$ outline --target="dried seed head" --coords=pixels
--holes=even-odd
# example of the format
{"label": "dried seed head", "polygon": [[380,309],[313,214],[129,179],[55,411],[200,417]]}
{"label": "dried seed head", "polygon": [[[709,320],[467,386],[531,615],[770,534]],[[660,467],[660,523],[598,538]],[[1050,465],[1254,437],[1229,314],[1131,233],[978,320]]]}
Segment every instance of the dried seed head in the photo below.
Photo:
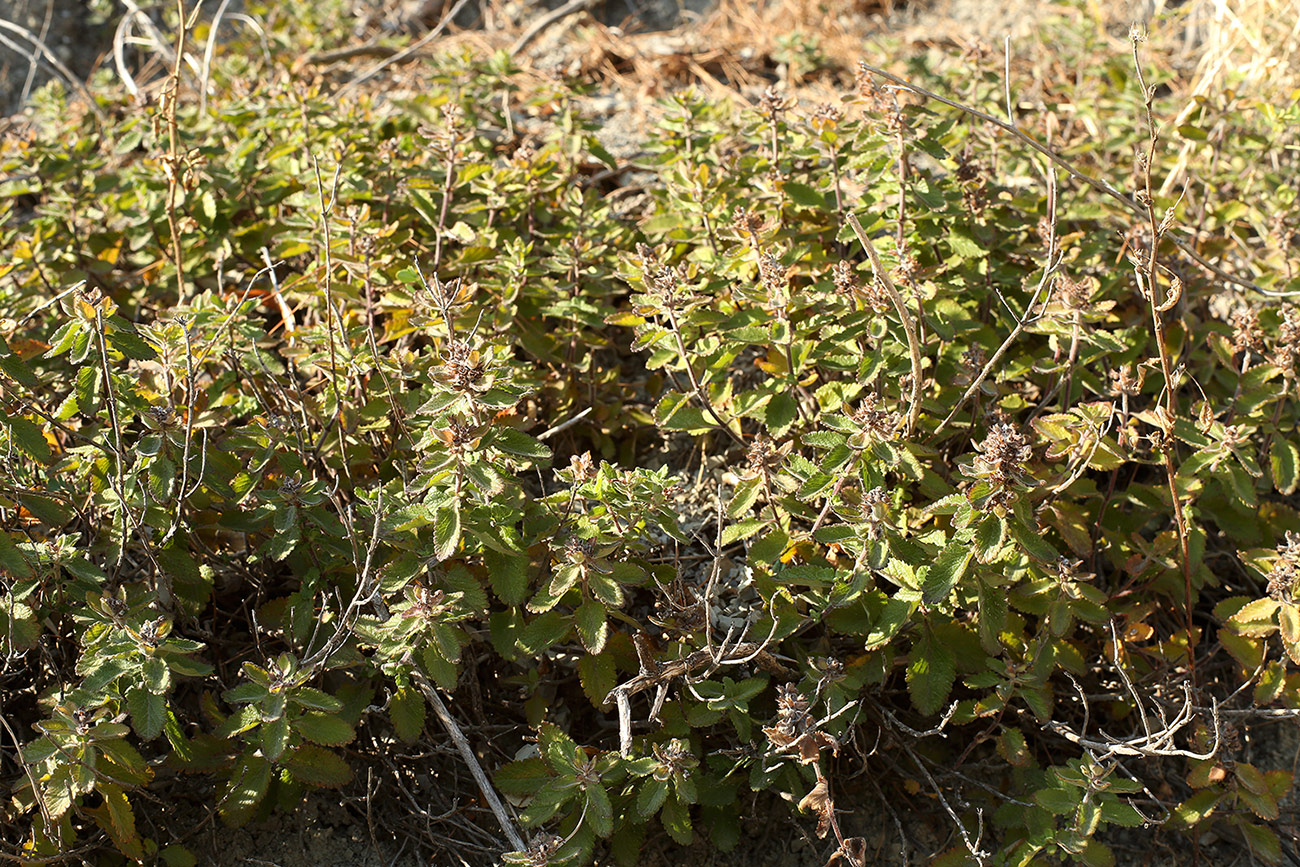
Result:
{"label": "dried seed head", "polygon": [[1164,301],[1155,307],[1158,312],[1167,312],[1177,305],[1181,299],[1183,291],[1183,285],[1182,281],[1179,277],[1175,276],[1172,280]]}
{"label": "dried seed head", "polygon": [[973,461],[973,476],[986,482],[994,488],[987,501],[986,507],[995,510],[1007,506],[1013,499],[1012,486],[1022,484],[1028,480],[1027,464],[1032,456],[1032,449],[1028,439],[1012,424],[1000,422],[993,425],[985,439],[976,446],[977,454]]}
{"label": "dried seed head", "polygon": [[876,84],[869,69],[864,62],[860,62],[855,75],[855,85],[858,95],[865,101],[865,108],[868,113],[876,115],[882,115],[894,110],[895,101],[890,93]]}
{"label": "dried seed head", "polygon": [[595,550],[595,544],[593,540],[571,535],[563,542],[563,552],[565,559],[572,563],[581,564],[586,562],[594,556]]}
{"label": "dried seed head", "polygon": [[765,435],[760,434],[749,447],[747,455],[747,464],[748,474],[750,478],[761,476],[766,477],[777,471],[780,467],[791,448],[791,443],[781,447],[776,447],[771,439]]}
{"label": "dried seed head", "polygon": [[1082,571],[1083,560],[1060,556],[1056,563],[1057,580],[1063,584],[1091,581],[1096,575]]}
{"label": "dried seed head", "polygon": [[531,166],[536,158],[537,152],[531,142],[525,141],[519,145],[511,156],[510,162],[514,168],[526,168]]}
{"label": "dried seed head", "polygon": [[819,132],[835,128],[843,118],[844,114],[843,109],[830,103],[820,103],[810,118],[810,124],[814,130]]}
{"label": "dried seed head", "polygon": [[456,390],[463,391],[479,390],[486,373],[486,364],[480,357],[478,352],[471,349],[467,342],[459,340],[451,340],[445,345],[444,354],[447,360],[442,367],[442,379]]}
{"label": "dried seed head", "polygon": [[1300,535],[1292,531],[1286,531],[1283,544],[1277,548],[1278,557],[1269,573],[1267,589],[1270,597],[1285,603],[1294,602],[1297,580],[1300,576]]}
{"label": "dried seed head", "polygon": [[543,832],[534,836],[527,848],[523,852],[515,853],[509,853],[504,860],[513,863],[521,864],[527,867],[548,867],[565,842],[564,838],[554,834]]}
{"label": "dried seed head", "polygon": [[775,298],[784,296],[788,280],[788,270],[777,255],[769,252],[765,252],[759,255],[759,273],[764,290],[771,296]]}
{"label": "dried seed head", "polygon": [[664,744],[652,744],[652,753],[659,766],[652,772],[656,779],[663,781],[675,776],[681,778],[688,777],[699,764],[699,760],[690,750],[685,741],[676,738]]}
{"label": "dried seed head", "polygon": [[1172,209],[1165,213],[1158,227],[1157,234],[1161,236],[1165,235],[1172,227],[1176,218]]}
{"label": "dried seed head", "polygon": [[759,215],[738,205],[733,212],[733,227],[742,238],[755,240],[765,227],[766,221]]}
{"label": "dried seed head", "polygon": [[1197,427],[1203,434],[1208,434],[1212,427],[1215,419],[1214,413],[1208,401],[1202,401],[1200,407],[1198,414]]}
{"label": "dried seed head", "polygon": [[791,107],[793,101],[781,95],[774,86],[769,86],[763,93],[758,105],[759,112],[771,123],[775,123],[780,116]]}
{"label": "dried seed head", "polygon": [[983,40],[978,37],[964,44],[962,50],[961,57],[964,62],[977,64],[987,59],[991,52],[989,45]]}
{"label": "dried seed head", "polygon": [[1278,341],[1273,360],[1274,364],[1283,370],[1284,374],[1289,377],[1294,376],[1296,362],[1300,357],[1300,309],[1290,304],[1285,304],[1282,309],[1282,320],[1279,326]]}
{"label": "dried seed head", "polygon": [[871,282],[865,286],[860,294],[868,308],[876,313],[883,313],[889,311],[892,307],[892,299],[889,291],[884,282],[879,276],[873,275]]}
{"label": "dried seed head", "polygon": [[841,260],[832,265],[832,281],[837,292],[844,295],[851,296],[861,289],[858,282],[852,264],[845,260]]}
{"label": "dried seed head", "polygon": [[448,422],[446,427],[437,433],[439,438],[453,454],[460,454],[477,445],[480,439],[479,432],[479,426],[464,418],[455,415]]}
{"label": "dried seed head", "polygon": [[655,296],[664,303],[669,303],[677,299],[684,294],[683,288],[689,278],[689,269],[684,263],[675,267],[656,263],[647,268],[644,279],[648,294]]}
{"label": "dried seed head", "polygon": [[596,477],[596,471],[590,450],[578,455],[573,455],[570,459],[569,468],[572,482],[575,486],[588,482]]}
{"label": "dried seed head", "polygon": [[1085,311],[1090,307],[1088,303],[1092,294],[1092,288],[1085,279],[1075,280],[1063,274],[1058,274],[1055,279],[1055,287],[1058,293],[1062,304],[1071,311]]}
{"label": "dried seed head", "polygon": [[898,274],[902,282],[912,282],[919,270],[919,262],[916,257],[910,254],[905,254],[900,259],[897,269]]}
{"label": "dried seed head", "polygon": [[868,393],[863,398],[859,405],[849,413],[849,417],[862,431],[870,442],[891,441],[896,435],[901,419],[899,413],[879,408],[877,396]]}
{"label": "dried seed head", "polygon": [[955,379],[957,385],[966,385],[975,381],[983,369],[987,361],[987,354],[983,347],[977,344],[973,344],[963,353],[959,365],[959,371]]}
{"label": "dried seed head", "polygon": [[1141,392],[1146,374],[1146,368],[1139,366],[1135,369],[1132,365],[1126,363],[1123,367],[1110,371],[1111,387],[1112,394],[1116,396],[1124,395],[1135,396]]}
{"label": "dried seed head", "polygon": [[1233,347],[1234,353],[1247,352],[1262,353],[1265,349],[1266,345],[1264,332],[1260,322],[1259,313],[1255,308],[1246,307],[1235,311],[1231,314],[1229,322],[1233,330]]}

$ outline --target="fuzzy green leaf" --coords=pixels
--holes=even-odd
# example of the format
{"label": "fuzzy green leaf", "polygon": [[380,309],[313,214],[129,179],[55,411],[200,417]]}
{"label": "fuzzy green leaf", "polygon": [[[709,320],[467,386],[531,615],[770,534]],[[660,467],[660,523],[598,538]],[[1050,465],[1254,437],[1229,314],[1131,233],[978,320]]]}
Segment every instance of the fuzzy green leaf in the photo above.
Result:
{"label": "fuzzy green leaf", "polygon": [[333,752],[312,744],[304,744],[291,755],[284,764],[296,779],[310,786],[336,788],[348,783],[353,778],[353,771],[342,757]]}
{"label": "fuzzy green leaf", "polygon": [[247,822],[260,802],[265,796],[270,782],[271,764],[260,755],[246,754],[236,766],[233,772],[225,795],[218,809],[229,825],[238,826]]}
{"label": "fuzzy green leaf", "polygon": [[921,714],[927,716],[935,714],[948,699],[955,677],[955,655],[952,650],[942,645],[927,628],[920,641],[912,647],[906,676],[909,692],[914,705]]}
{"label": "fuzzy green leaf", "polygon": [[414,743],[423,731],[427,712],[425,697],[418,691],[407,686],[396,690],[389,704],[390,719],[399,737],[406,743]]}
{"label": "fuzzy green leaf", "polygon": [[946,599],[965,574],[974,553],[970,542],[954,539],[943,550],[927,572],[923,586],[924,600],[927,605],[933,606]]}
{"label": "fuzzy green leaf", "polygon": [[318,712],[310,712],[292,721],[292,728],[305,739],[320,744],[330,746],[339,746],[351,742],[356,736],[355,730],[349,723],[337,716]]}
{"label": "fuzzy green leaf", "polygon": [[600,601],[593,599],[588,599],[578,609],[575,616],[574,625],[583,644],[589,654],[599,654],[604,648],[607,636],[606,608]]}
{"label": "fuzzy green leaf", "polygon": [[1292,495],[1300,484],[1300,450],[1293,441],[1279,437],[1270,444],[1270,464],[1274,486],[1278,492],[1284,495]]}
{"label": "fuzzy green leaf", "polygon": [[143,687],[137,687],[128,691],[126,704],[133,728],[138,736],[144,740],[153,740],[161,734],[166,715],[166,699],[164,695],[154,693]]}

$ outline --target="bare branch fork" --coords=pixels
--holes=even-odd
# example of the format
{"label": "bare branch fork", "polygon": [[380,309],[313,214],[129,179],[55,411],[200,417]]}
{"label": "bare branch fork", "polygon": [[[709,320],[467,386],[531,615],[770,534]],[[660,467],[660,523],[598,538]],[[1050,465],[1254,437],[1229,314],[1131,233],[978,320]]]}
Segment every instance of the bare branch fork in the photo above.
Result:
{"label": "bare branch fork", "polygon": [[[942,807],[956,827],[967,851],[977,864],[982,865],[986,863],[989,853],[981,849],[983,830],[983,810],[977,810],[977,818],[978,826],[974,840],[965,825],[945,796],[941,787],[916,753],[906,741],[898,738],[898,743],[924,777]],[[956,710],[957,703],[953,702],[950,706],[937,726],[925,731],[917,731],[899,722],[893,714],[882,708],[887,724],[915,739],[931,736],[947,737],[943,733],[944,728]]]}
{"label": "bare branch fork", "polygon": [[1115,649],[1115,667],[1138,714],[1143,732],[1122,740],[1101,732],[1098,739],[1087,737],[1087,699],[1076,683],[1085,713],[1084,724],[1078,732],[1063,723],[1049,720],[1042,727],[1087,750],[1094,760],[1105,763],[1118,756],[1151,758],[1164,757],[1180,757],[1198,760],[1212,759],[1219,753],[1222,737],[1222,729],[1219,704],[1216,700],[1209,709],[1213,727],[1213,745],[1207,752],[1199,753],[1173,746],[1176,735],[1196,718],[1198,709],[1192,702],[1190,685],[1183,683],[1184,699],[1173,718],[1169,720],[1163,708],[1157,705],[1154,711],[1161,725],[1154,727],[1150,714],[1120,661],[1120,648],[1115,628],[1112,622],[1112,639]]}

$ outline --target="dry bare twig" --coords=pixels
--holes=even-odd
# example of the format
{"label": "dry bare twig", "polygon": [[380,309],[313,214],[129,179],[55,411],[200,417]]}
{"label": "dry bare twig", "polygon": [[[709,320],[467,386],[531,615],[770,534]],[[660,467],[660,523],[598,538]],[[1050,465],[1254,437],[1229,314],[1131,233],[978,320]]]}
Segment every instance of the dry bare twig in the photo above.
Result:
{"label": "dry bare twig", "polygon": [[523,851],[528,847],[505,809],[504,805],[475,755],[469,742],[445,704],[438,695],[435,689],[408,653],[403,661],[409,668],[416,686],[429,702],[463,758],[482,794],[514,850]]}

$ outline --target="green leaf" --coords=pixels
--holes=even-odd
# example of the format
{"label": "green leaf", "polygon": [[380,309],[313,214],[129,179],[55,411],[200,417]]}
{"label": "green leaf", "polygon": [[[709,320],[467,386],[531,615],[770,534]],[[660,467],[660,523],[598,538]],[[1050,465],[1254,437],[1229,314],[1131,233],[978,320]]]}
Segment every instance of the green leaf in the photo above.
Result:
{"label": "green leaf", "polygon": [[337,698],[319,689],[304,686],[294,689],[292,698],[295,704],[305,708],[330,712],[337,712],[343,710],[343,702]]}
{"label": "green leaf", "polygon": [[1229,618],[1229,622],[1242,634],[1250,636],[1260,636],[1270,634],[1276,630],[1276,614],[1283,604],[1277,600],[1265,597],[1251,601]]}
{"label": "green leaf", "polygon": [[945,600],[965,574],[974,553],[970,542],[953,539],[943,550],[927,572],[923,585],[924,601],[928,606],[933,606]]}
{"label": "green leaf", "polygon": [[553,610],[541,615],[530,621],[519,634],[517,644],[521,651],[530,656],[536,656],[561,641],[568,634],[571,624],[571,619],[557,611]]}
{"label": "green leaf", "polygon": [[636,807],[638,814],[643,818],[648,818],[654,815],[663,804],[669,792],[668,780],[661,780],[651,777],[643,782],[638,792]]}
{"label": "green leaf", "polygon": [[1222,793],[1216,789],[1212,788],[1198,792],[1173,810],[1173,822],[1183,827],[1192,827],[1211,815],[1222,797]]}
{"label": "green leaf", "polygon": [[1115,857],[1109,846],[1096,839],[1089,839],[1084,845],[1081,855],[1082,863],[1089,867],[1115,867]]}
{"label": "green leaf", "polygon": [[222,799],[218,809],[229,825],[238,826],[248,822],[257,806],[265,796],[270,782],[271,765],[263,756],[252,754],[245,754],[235,767],[225,795]]}
{"label": "green leaf", "polygon": [[605,700],[609,693],[617,684],[617,673],[612,651],[596,655],[588,654],[579,659],[577,666],[583,690],[594,707],[603,708],[606,704]]}
{"label": "green leaf", "polygon": [[1114,799],[1105,799],[1101,805],[1101,818],[1105,822],[1126,827],[1137,827],[1145,824],[1142,816],[1135,808],[1125,802]]}
{"label": "green leaf", "polygon": [[3,337],[0,337],[0,372],[2,372],[26,388],[35,390],[39,385],[39,380],[20,357],[11,353],[8,346]]}
{"label": "green leaf", "polygon": [[728,524],[724,529],[722,536],[722,543],[724,547],[748,538],[771,524],[770,519],[756,518],[750,518]]}
{"label": "green leaf", "polygon": [[529,558],[524,554],[504,553],[487,547],[483,553],[484,562],[493,591],[504,604],[511,606],[516,606],[522,603],[527,596]]}
{"label": "green leaf", "polygon": [[613,830],[613,809],[607,791],[600,784],[593,784],[586,789],[586,818],[597,835],[603,838],[611,835]]}
{"label": "green leaf", "polygon": [[899,631],[907,621],[916,604],[895,596],[885,599],[879,619],[873,624],[864,641],[865,650],[877,648],[889,642]]}
{"label": "green leaf", "polygon": [[748,512],[753,505],[762,489],[762,481],[760,477],[756,477],[741,480],[734,490],[733,495],[726,508],[727,516],[734,519]]}
{"label": "green leaf", "polygon": [[151,692],[160,695],[165,694],[170,684],[170,673],[167,664],[161,659],[155,656],[146,658],[142,666],[142,673],[145,687]]}
{"label": "green leaf", "polygon": [[289,722],[286,716],[282,715],[276,719],[260,727],[262,755],[271,761],[278,761],[288,744],[290,732]]}
{"label": "green leaf", "polygon": [[434,524],[434,537],[435,545],[434,556],[439,560],[446,560],[451,558],[455,553],[459,543],[461,532],[460,506],[457,501],[453,500],[442,505],[436,510]]}
{"label": "green leaf", "polygon": [[1280,841],[1275,831],[1268,827],[1248,822],[1242,822],[1239,826],[1253,855],[1266,864],[1282,864],[1282,853]]}
{"label": "green leaf", "polygon": [[356,736],[355,730],[349,723],[337,716],[318,712],[310,712],[292,721],[292,728],[305,739],[320,744],[331,746],[338,746],[351,742]]}
{"label": "green leaf", "polygon": [[154,348],[136,334],[126,330],[119,329],[108,333],[108,342],[128,359],[139,361],[151,360],[157,357],[157,353]]}
{"label": "green leaf", "polygon": [[425,647],[421,657],[424,669],[428,674],[440,686],[449,691],[454,690],[458,676],[458,668],[456,664],[444,658],[439,652],[433,642]]}
{"label": "green leaf", "polygon": [[781,188],[792,202],[801,207],[821,210],[826,208],[826,195],[807,185],[787,180]]}
{"label": "green leaf", "polygon": [[120,851],[129,857],[139,860],[143,853],[133,811],[127,796],[120,786],[106,782],[99,782],[95,789],[102,797],[101,812],[96,814],[97,821],[102,815],[106,821],[99,822],[108,833]]}
{"label": "green leaf", "polygon": [[1000,635],[1005,627],[1008,611],[1008,604],[1005,589],[988,586],[984,581],[977,581],[979,618],[978,627],[981,645],[988,654],[997,655],[1001,649]]}
{"label": "green leaf", "polygon": [[539,441],[513,428],[503,427],[495,430],[491,438],[491,445],[509,455],[540,461],[549,461],[552,455],[551,450]]}
{"label": "green leaf", "polygon": [[126,704],[133,728],[138,736],[144,740],[153,740],[161,734],[166,716],[166,697],[152,692],[143,687],[135,687],[128,691]]}
{"label": "green leaf", "polygon": [[517,796],[531,795],[539,790],[552,777],[541,757],[533,757],[511,762],[501,767],[494,776],[495,783],[502,793]]}
{"label": "green leaf", "polygon": [[1270,463],[1274,485],[1277,491],[1284,495],[1292,495],[1300,482],[1300,451],[1292,440],[1279,438],[1274,439],[1270,448]]}
{"label": "green leaf", "polygon": [[1025,552],[1035,559],[1047,563],[1054,563],[1058,558],[1058,553],[1054,547],[1044,539],[1038,530],[1029,528],[1018,516],[1008,520],[1008,527],[1012,536]]}
{"label": "green leaf", "polygon": [[679,844],[685,846],[691,843],[693,835],[688,805],[683,804],[674,797],[666,800],[661,811],[660,820],[670,837]]}
{"label": "green leaf", "polygon": [[789,393],[783,391],[773,395],[766,408],[765,421],[771,436],[778,438],[784,435],[797,418],[797,405],[794,397]]}
{"label": "green leaf", "polygon": [[1058,815],[1062,815],[1073,812],[1079,807],[1081,791],[1071,788],[1052,787],[1036,791],[1033,796],[1033,800],[1039,805]]}
{"label": "green leaf", "polygon": [[579,749],[573,740],[555,724],[548,722],[541,725],[539,729],[538,746],[542,756],[555,772],[561,774],[574,774]]}
{"label": "green leaf", "polygon": [[1006,521],[1002,517],[994,513],[988,513],[979,523],[972,544],[976,558],[982,563],[992,562],[997,556],[1004,543],[1007,533]]}
{"label": "green leaf", "polygon": [[353,778],[353,772],[344,759],[335,753],[313,744],[304,744],[291,755],[284,764],[296,779],[310,786],[335,788],[346,784]]}
{"label": "green leaf", "polygon": [[913,704],[922,715],[929,716],[935,714],[947,700],[955,678],[955,654],[936,639],[927,627],[922,637],[912,648],[906,678]]}
{"label": "green leaf", "polygon": [[33,567],[27,556],[14,542],[7,532],[0,530],[0,568],[9,572],[14,578],[21,579],[30,577],[33,573]]}
{"label": "green leaf", "polygon": [[12,444],[37,461],[43,464],[49,463],[52,456],[49,444],[45,438],[42,427],[22,416],[11,416],[0,409],[0,423],[8,427]]}
{"label": "green leaf", "polygon": [[159,856],[168,867],[194,867],[197,863],[197,858],[188,848],[179,844],[171,844],[160,850]]}
{"label": "green leaf", "polygon": [[607,610],[601,602],[595,599],[588,599],[577,610],[574,623],[577,632],[589,654],[599,654],[604,648],[607,637]]}
{"label": "green leaf", "polygon": [[402,687],[395,691],[389,705],[389,715],[395,730],[400,738],[407,743],[416,742],[423,731],[427,712],[425,697],[418,691],[409,687]]}

